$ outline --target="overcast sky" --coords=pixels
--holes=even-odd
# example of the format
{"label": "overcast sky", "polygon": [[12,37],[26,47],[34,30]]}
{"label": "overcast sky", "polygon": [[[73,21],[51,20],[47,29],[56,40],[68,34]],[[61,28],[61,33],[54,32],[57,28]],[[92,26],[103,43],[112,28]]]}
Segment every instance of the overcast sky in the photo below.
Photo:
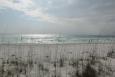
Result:
{"label": "overcast sky", "polygon": [[83,34],[94,35],[98,34],[105,35],[114,35],[115,33],[115,0],[0,0],[0,33],[40,33],[48,33],[71,34]]}

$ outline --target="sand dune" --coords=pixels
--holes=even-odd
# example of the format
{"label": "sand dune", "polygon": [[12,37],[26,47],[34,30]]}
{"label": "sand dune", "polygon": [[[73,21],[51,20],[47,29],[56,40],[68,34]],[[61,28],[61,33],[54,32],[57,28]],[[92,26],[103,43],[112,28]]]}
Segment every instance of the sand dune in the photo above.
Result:
{"label": "sand dune", "polygon": [[[22,74],[24,73],[20,73],[20,77],[24,77],[27,75],[28,75],[27,77],[55,77],[55,75],[59,77],[77,77],[79,76],[74,76],[74,72],[77,70],[74,68],[77,68],[78,69],[80,74],[81,74],[80,71],[83,73],[83,66],[86,68],[89,61],[86,61],[94,58],[90,56],[92,55],[91,54],[95,55],[97,61],[101,62],[99,63],[94,60],[95,61],[95,65],[91,65],[93,69],[94,68],[96,69],[94,70],[99,70],[99,65],[100,65],[104,66],[102,68],[105,70],[102,76],[106,75],[108,74],[104,73],[108,70],[107,67],[113,68],[112,69],[112,71],[114,71],[115,61],[114,56],[115,44],[92,44],[85,43],[83,44],[0,44],[0,65],[2,65],[3,61],[7,61],[9,62],[5,63],[6,65],[4,65],[6,68],[5,69],[11,67],[11,63],[10,62],[18,60],[17,62],[24,62],[26,66],[26,63],[28,67],[25,67],[27,74],[26,72],[26,75]],[[83,61],[79,61],[78,66],[79,64],[79,68],[76,67],[76,65],[72,65],[71,63],[75,62],[75,64],[78,60],[82,60]],[[107,54],[110,52],[112,52],[112,55],[108,56]],[[13,66],[11,69],[17,68]],[[33,63],[32,66],[30,62],[31,62],[32,61]],[[5,66],[8,65],[10,67],[7,67]],[[22,68],[24,69],[24,67],[19,67]],[[30,64],[28,64],[28,60],[29,62]],[[111,76],[112,77],[114,73]],[[18,75],[17,73],[16,76]],[[84,77],[83,75],[82,77]],[[100,59],[97,59],[98,58]],[[108,75],[109,76],[111,75]]]}

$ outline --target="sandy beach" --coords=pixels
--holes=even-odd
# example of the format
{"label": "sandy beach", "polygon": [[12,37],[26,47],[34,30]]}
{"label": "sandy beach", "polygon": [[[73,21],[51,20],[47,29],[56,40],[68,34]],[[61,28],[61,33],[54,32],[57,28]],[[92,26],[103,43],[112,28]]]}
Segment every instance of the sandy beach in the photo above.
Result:
{"label": "sandy beach", "polygon": [[32,52],[31,53],[35,58],[35,56],[39,56],[40,54],[40,56],[45,55],[55,56],[55,54],[53,53],[59,54],[63,54],[67,56],[69,56],[66,54],[71,54],[73,55],[80,56],[81,53],[94,51],[95,49],[95,52],[102,56],[105,56],[107,52],[111,51],[113,49],[114,51],[115,47],[115,44],[109,43],[105,44],[103,43],[99,44],[91,43],[92,44],[88,43],[86,43],[76,44],[78,43],[74,44],[76,43],[72,44],[24,44],[20,43],[22,44],[0,44],[0,57],[5,57],[9,56],[13,54],[18,55],[16,56],[26,57],[28,52]]}
{"label": "sandy beach", "polygon": [[[101,58],[99,60],[102,64],[103,65],[111,66],[112,70],[114,70],[114,65],[115,61],[114,58],[115,54],[111,55],[112,57],[112,58],[107,56],[108,53],[115,50],[115,44],[110,43],[106,44],[102,43],[102,44],[87,43],[77,44],[24,44],[20,43],[22,44],[0,44],[0,64],[2,64],[3,60],[2,60],[3,58],[5,62],[7,60],[11,61],[16,58],[19,59],[21,58],[23,61],[27,62],[28,60],[33,62],[33,66],[29,74],[25,74],[27,75],[31,75],[27,77],[40,77],[38,76],[45,77],[55,77],[54,74],[59,75],[61,75],[58,77],[74,77],[72,71],[75,72],[75,67],[74,67],[69,64],[75,60],[82,59],[84,60],[82,65],[80,65],[80,70],[79,72],[83,70],[83,66],[86,66],[87,63],[85,59],[88,59],[89,57],[89,53],[90,55],[92,54],[96,56],[97,58]],[[41,72],[40,67],[37,66],[41,64],[46,68],[44,72],[43,69]],[[21,73],[20,76],[21,77],[26,77],[25,75]],[[60,63],[62,62],[63,63],[62,67],[61,68]],[[97,69],[97,65],[96,64],[95,69]],[[104,66],[103,69],[107,70]],[[103,73],[103,75],[106,75],[106,73]],[[114,73],[110,76],[112,77],[114,76],[112,76]],[[55,61],[56,63],[56,68],[55,65]],[[29,68],[27,71],[30,69],[30,65]],[[15,57],[15,58],[13,57],[14,55]],[[108,60],[103,60],[106,59]],[[61,61],[61,62],[58,62],[59,61]],[[39,75],[38,73],[39,70]],[[74,76],[77,77],[79,76]],[[62,61],[61,60],[64,60]]]}

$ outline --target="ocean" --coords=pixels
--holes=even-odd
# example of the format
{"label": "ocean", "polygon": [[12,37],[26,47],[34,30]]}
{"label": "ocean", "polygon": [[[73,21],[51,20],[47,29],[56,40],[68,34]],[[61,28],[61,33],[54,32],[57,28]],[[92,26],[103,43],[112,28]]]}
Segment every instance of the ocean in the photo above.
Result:
{"label": "ocean", "polygon": [[115,36],[105,36],[91,35],[67,35],[53,34],[21,34],[23,35],[17,34],[1,34],[0,37],[0,44],[9,43],[30,43],[45,44],[53,44],[68,43],[114,43],[115,41]]}

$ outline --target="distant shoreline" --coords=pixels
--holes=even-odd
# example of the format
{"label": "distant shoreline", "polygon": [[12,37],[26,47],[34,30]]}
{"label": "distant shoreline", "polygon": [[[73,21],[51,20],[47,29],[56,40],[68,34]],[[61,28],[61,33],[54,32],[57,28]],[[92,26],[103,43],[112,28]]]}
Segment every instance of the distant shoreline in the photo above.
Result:
{"label": "distant shoreline", "polygon": [[0,43],[0,45],[74,45],[85,44],[89,45],[90,44],[115,44],[115,42],[111,43]]}

